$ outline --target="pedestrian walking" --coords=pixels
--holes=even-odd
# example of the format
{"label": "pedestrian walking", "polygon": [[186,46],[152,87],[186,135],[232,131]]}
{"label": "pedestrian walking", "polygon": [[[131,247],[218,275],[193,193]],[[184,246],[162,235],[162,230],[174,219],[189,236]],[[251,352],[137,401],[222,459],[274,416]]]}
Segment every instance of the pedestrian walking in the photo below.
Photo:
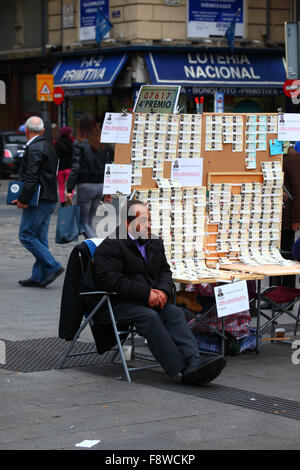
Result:
{"label": "pedestrian walking", "polygon": [[[113,159],[110,150],[108,146],[100,143],[100,136],[99,129],[93,116],[89,114],[83,114],[79,120],[77,131],[77,139],[74,143],[73,147],[72,164],[71,171],[67,183],[67,190],[66,199],[72,201],[72,192],[77,185],[77,204],[80,208],[81,222],[84,227],[84,234],[85,238],[95,238],[96,236],[93,226],[93,222],[98,207],[103,198],[103,186],[105,163],[111,163]],[[106,197],[107,203],[111,198]]]}
{"label": "pedestrian walking", "polygon": [[63,208],[66,202],[66,183],[68,179],[71,169],[72,156],[73,146],[72,129],[68,126],[63,126],[59,132],[60,136],[56,142],[54,146],[55,151],[58,159],[59,159],[59,164],[57,177],[60,203]]}
{"label": "pedestrian walking", "polygon": [[[49,250],[48,243],[48,232],[51,215],[55,209],[57,198],[57,182],[56,178],[57,160],[56,156],[51,146],[47,143],[46,139],[43,135],[45,131],[44,124],[41,118],[34,116],[26,121],[25,128],[25,132],[27,139],[27,143],[20,167],[19,177],[23,184],[23,188],[17,200],[13,201],[19,209],[23,209],[19,232],[19,239],[23,246],[34,256],[36,260],[33,266],[31,277],[25,280],[18,280],[19,284],[24,287],[44,287],[53,282],[64,270],[62,266],[57,262]],[[40,185],[40,193],[38,206],[32,207],[28,205],[37,185]]]}

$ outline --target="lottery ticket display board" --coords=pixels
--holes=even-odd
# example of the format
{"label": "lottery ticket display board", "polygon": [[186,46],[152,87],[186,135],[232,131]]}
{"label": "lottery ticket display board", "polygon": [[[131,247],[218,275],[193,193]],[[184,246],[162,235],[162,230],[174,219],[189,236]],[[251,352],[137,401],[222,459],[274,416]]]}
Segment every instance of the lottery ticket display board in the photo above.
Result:
{"label": "lottery ticket display board", "polygon": [[[235,261],[249,265],[268,264],[284,265],[291,262],[284,260],[279,253],[281,225],[283,172],[282,167],[282,154],[274,154],[274,144],[277,138],[278,114],[215,114],[211,113],[183,115],[151,113],[133,113],[132,131],[129,145],[115,145],[115,163],[132,165],[132,189],[136,189],[136,196],[149,204],[154,227],[164,240],[167,256],[174,272],[181,277],[189,272],[190,278],[200,278],[199,273],[213,276],[217,269],[210,271],[210,267],[227,266]],[[172,165],[180,158],[203,159],[202,179],[196,187],[184,188],[176,181],[171,179]]]}

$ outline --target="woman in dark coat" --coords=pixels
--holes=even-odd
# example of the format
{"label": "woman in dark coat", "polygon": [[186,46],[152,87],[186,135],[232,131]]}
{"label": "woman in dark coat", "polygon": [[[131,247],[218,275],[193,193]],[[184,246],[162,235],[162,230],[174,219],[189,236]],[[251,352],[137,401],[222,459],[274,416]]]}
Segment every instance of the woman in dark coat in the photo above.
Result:
{"label": "woman in dark coat", "polygon": [[60,128],[60,136],[54,146],[56,154],[59,160],[59,164],[57,177],[59,193],[59,199],[62,207],[64,206],[66,201],[65,192],[65,186],[71,171],[72,154],[73,146],[72,129],[67,126]]}
{"label": "woman in dark coat", "polygon": [[[79,119],[77,131],[77,139],[74,143],[73,148],[71,172],[67,184],[67,200],[72,200],[72,190],[77,186],[77,204],[80,208],[81,222],[85,225],[85,230],[84,234],[86,238],[95,238],[96,234],[93,227],[93,222],[98,207],[103,198],[103,186],[105,163],[111,163],[113,159],[108,146],[100,143],[100,134],[95,119],[89,114],[85,114]],[[107,196],[105,200],[110,200]]]}

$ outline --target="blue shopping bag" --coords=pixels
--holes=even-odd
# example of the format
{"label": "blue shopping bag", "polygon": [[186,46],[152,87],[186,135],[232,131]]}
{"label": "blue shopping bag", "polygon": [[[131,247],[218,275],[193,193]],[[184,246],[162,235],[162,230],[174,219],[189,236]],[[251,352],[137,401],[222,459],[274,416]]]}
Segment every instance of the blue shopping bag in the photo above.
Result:
{"label": "blue shopping bag", "polygon": [[77,241],[80,233],[82,232],[80,222],[80,210],[79,206],[71,206],[67,206],[59,208],[57,216],[56,237],[55,242],[58,244],[64,244],[69,243],[73,241]]}

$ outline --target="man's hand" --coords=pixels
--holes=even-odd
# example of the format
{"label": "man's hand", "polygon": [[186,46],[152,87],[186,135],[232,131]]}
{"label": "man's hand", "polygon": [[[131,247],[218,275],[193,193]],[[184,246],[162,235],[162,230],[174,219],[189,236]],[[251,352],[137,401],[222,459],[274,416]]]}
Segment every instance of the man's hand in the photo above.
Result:
{"label": "man's hand", "polygon": [[11,204],[16,204],[19,209],[23,209],[28,208],[28,205],[26,204],[24,204],[17,200],[15,200],[11,202],[13,203]]}
{"label": "man's hand", "polygon": [[160,306],[160,298],[157,290],[153,289],[151,289],[148,301],[148,304],[151,308]]}
{"label": "man's hand", "polygon": [[[150,305],[151,293],[153,293],[153,301],[154,299],[154,294],[157,296],[158,300],[158,304],[156,304],[153,306],[159,306],[162,310],[167,302],[167,297],[166,293],[160,290],[156,289],[152,289],[150,293],[149,301],[148,302],[151,307],[152,305]],[[156,302],[157,302],[156,298],[155,301]]]}
{"label": "man's hand", "polygon": [[72,200],[72,193],[66,193],[66,200],[69,202],[73,201]]}

